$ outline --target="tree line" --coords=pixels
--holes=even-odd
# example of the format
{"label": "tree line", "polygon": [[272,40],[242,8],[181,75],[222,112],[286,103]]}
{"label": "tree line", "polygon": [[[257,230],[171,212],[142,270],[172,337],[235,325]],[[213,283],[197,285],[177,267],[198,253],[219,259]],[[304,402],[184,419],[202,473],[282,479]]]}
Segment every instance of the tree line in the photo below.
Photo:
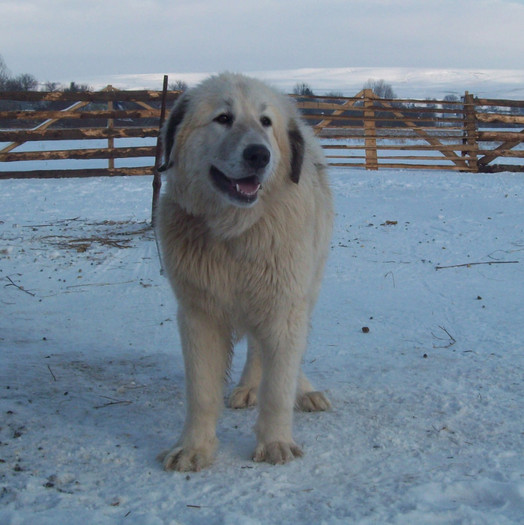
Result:
{"label": "tree line", "polygon": [[[23,73],[16,75],[12,75],[5,62],[0,54],[0,91],[12,91],[16,92],[25,91],[37,91],[40,85],[40,83],[35,76],[29,73]],[[53,92],[57,91],[72,92],[78,92],[93,91],[89,85],[72,82],[68,85],[63,85],[57,82],[48,82],[41,84],[42,91],[48,91]]]}

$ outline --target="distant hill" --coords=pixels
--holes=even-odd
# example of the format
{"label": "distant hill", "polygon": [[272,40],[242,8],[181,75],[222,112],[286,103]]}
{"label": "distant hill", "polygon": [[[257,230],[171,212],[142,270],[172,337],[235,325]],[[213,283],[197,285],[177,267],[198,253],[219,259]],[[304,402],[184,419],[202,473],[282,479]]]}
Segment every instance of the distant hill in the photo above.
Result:
{"label": "distant hill", "polygon": [[[324,94],[333,90],[349,97],[357,93],[369,79],[377,80],[382,79],[390,84],[399,98],[435,98],[440,99],[449,94],[463,95],[466,90],[479,97],[502,98],[524,100],[524,69],[507,70],[481,69],[440,69],[418,68],[314,68],[290,70],[244,72],[251,75],[265,80],[284,91],[289,93],[298,82],[307,83],[316,94]],[[152,74],[113,75],[105,77],[78,79],[98,89],[110,84],[120,89],[161,89],[164,73]],[[211,73],[180,73],[166,71],[171,82],[178,80],[185,81],[190,87]]]}

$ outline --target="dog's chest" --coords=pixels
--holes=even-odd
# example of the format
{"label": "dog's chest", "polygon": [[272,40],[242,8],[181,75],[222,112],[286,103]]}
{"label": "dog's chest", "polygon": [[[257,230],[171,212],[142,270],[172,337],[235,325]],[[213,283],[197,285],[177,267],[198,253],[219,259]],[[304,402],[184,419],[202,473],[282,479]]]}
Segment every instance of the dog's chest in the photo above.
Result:
{"label": "dog's chest", "polygon": [[297,290],[297,277],[300,273],[297,268],[297,262],[293,256],[293,247],[283,243],[269,232],[262,235],[259,231],[256,235],[245,235],[229,240],[216,239],[211,235],[202,235],[197,238],[183,236],[178,238],[177,247],[173,253],[173,261],[176,267],[174,274],[177,281],[196,292],[212,297],[215,302],[249,308],[252,301],[259,303],[262,298],[264,303],[269,305],[273,303],[291,290]]}

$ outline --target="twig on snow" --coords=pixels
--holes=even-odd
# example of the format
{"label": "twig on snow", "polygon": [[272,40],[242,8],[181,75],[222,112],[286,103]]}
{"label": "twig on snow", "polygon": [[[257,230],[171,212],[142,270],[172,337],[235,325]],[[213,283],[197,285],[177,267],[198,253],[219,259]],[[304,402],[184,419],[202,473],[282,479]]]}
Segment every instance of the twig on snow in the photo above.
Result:
{"label": "twig on snow", "polygon": [[25,228],[34,228],[47,227],[51,227],[55,226],[59,224],[66,224],[70,222],[76,221],[81,217],[74,217],[76,218],[58,220],[53,223],[49,224],[26,225],[22,226]]}
{"label": "twig on snow", "polygon": [[[449,348],[455,344],[456,343],[456,339],[451,335],[447,329],[442,326],[438,325],[440,329],[445,332],[449,339],[449,343],[447,345],[443,346],[437,346],[433,345],[434,348]],[[442,341],[446,341],[446,339],[441,337],[436,336],[432,331],[432,333],[433,337],[438,340]]]}
{"label": "twig on snow", "polygon": [[9,280],[10,284],[4,286],[14,286],[18,289],[33,297],[35,297],[35,294],[26,290],[21,286],[18,285],[8,276],[5,277]]}
{"label": "twig on snow", "polygon": [[435,270],[464,267],[468,267],[476,265],[482,265],[505,264],[517,264],[520,262],[518,261],[488,261],[486,262],[476,262],[460,264],[455,265],[443,266],[437,266],[436,265]]}
{"label": "twig on snow", "polygon": [[52,377],[55,382],[57,381],[57,379],[50,366],[48,364],[47,367]]}
{"label": "twig on snow", "polygon": [[128,405],[132,403],[131,401],[127,400],[118,400],[111,398],[107,396],[100,396],[106,399],[110,400],[110,401],[101,405],[98,405],[93,408],[97,409],[104,408],[109,406],[121,404]]}
{"label": "twig on snow", "polygon": [[127,284],[134,283],[137,281],[131,280],[127,281],[121,282],[108,283],[110,282],[98,283],[90,283],[74,285],[70,285],[66,287],[66,289],[70,289],[88,287],[92,286],[95,287],[100,287],[118,285],[122,285]]}

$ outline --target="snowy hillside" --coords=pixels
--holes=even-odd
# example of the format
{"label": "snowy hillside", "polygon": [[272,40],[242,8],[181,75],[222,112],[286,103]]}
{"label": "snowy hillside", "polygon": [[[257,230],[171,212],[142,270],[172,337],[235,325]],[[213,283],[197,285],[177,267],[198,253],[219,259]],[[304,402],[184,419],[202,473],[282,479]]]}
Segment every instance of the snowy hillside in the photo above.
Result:
{"label": "snowy hillside", "polygon": [[[165,473],[154,457],[173,442],[183,422],[184,387],[182,357],[175,322],[175,303],[166,280],[160,275],[155,242],[149,226],[151,177],[73,180],[2,180],[0,188],[0,524],[275,524],[279,523],[518,524],[524,515],[524,331],[522,320],[524,289],[524,176],[520,174],[476,175],[471,174],[331,169],[337,214],[335,231],[322,293],[315,313],[305,369],[313,381],[331,397],[332,412],[295,415],[295,436],[306,456],[283,467],[252,463],[254,410],[240,411],[225,409],[217,430],[221,444],[214,466],[197,474]],[[233,365],[232,382],[239,378],[245,348],[239,346]]]}
{"label": "snowy hillside", "polygon": [[[359,67],[357,68],[314,68],[290,70],[246,72],[248,74],[263,79],[285,92],[291,92],[295,84],[304,82],[311,86],[316,94],[324,94],[335,91],[347,96],[352,96],[359,92],[370,78],[376,80],[382,79],[390,84],[399,98],[434,98],[441,99],[445,96],[451,94],[462,96],[466,90],[480,97],[524,100],[524,69],[505,70],[487,69],[446,69],[377,67]],[[98,89],[111,84],[115,87],[123,89],[162,89],[163,74],[136,74],[86,78],[81,80]],[[192,86],[203,79],[210,73],[181,73],[174,71],[167,71],[170,81],[181,80]],[[69,79],[64,79],[65,84]]]}

